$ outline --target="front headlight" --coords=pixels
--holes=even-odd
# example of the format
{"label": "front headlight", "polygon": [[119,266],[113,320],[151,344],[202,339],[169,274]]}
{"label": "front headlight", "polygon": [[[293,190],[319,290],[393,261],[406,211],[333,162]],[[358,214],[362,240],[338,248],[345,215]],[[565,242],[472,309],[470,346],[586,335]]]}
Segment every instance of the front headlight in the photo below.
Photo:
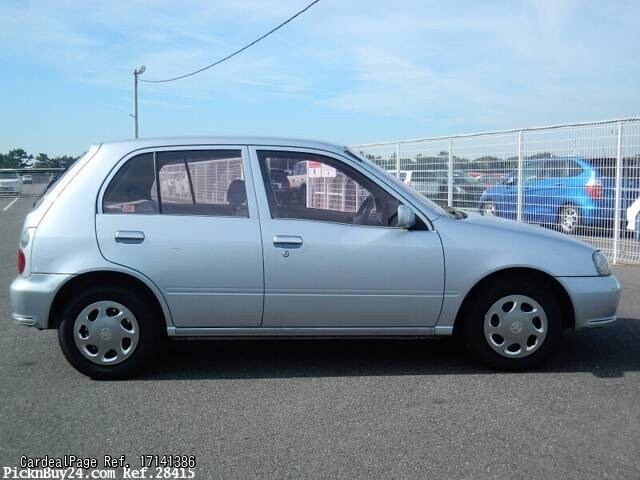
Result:
{"label": "front headlight", "polygon": [[605,255],[599,250],[594,252],[592,256],[594,264],[600,276],[608,276],[612,274],[609,262]]}

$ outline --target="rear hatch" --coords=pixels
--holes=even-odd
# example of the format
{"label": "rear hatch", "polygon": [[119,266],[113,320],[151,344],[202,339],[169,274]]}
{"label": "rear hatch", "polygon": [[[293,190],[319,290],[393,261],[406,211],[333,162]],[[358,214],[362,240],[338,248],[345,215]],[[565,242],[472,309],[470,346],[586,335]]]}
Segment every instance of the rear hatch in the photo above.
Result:
{"label": "rear hatch", "polygon": [[[602,197],[599,203],[600,207],[610,211],[612,218],[615,206],[616,174],[616,157],[604,157],[606,158],[589,159],[588,162],[596,171],[598,176],[598,180],[602,190]],[[624,212],[636,199],[640,197],[640,158],[634,157],[626,157],[622,159],[621,179],[620,183],[621,191],[621,218],[625,217]]]}

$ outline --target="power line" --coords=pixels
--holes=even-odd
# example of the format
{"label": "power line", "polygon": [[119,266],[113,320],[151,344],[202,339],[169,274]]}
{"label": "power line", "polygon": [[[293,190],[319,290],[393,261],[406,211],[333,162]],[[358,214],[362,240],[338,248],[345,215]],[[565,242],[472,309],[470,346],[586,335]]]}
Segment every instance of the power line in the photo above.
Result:
{"label": "power line", "polygon": [[314,0],[304,8],[277,26],[253,41],[223,58],[202,68],[186,74],[166,79],[156,80],[152,80],[138,79],[142,82],[153,83],[164,83],[178,80],[195,75],[222,63],[227,60],[228,60],[259,42],[284,26],[305,12],[321,0]]}

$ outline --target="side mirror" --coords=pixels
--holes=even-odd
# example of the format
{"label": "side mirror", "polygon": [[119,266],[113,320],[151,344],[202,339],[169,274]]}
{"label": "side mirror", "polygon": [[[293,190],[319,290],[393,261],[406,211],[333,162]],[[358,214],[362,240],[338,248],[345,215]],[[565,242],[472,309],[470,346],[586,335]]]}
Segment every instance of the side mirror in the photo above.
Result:
{"label": "side mirror", "polygon": [[399,228],[408,229],[414,226],[416,222],[415,212],[409,207],[405,205],[399,204],[397,212],[397,227]]}

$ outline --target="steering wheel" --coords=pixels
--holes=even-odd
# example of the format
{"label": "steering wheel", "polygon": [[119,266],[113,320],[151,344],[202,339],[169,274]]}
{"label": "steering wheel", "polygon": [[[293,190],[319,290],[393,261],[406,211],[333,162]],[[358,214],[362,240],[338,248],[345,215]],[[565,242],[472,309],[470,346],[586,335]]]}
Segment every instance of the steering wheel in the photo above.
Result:
{"label": "steering wheel", "polygon": [[352,221],[353,224],[364,224],[369,217],[370,213],[374,206],[374,198],[371,194],[364,199],[364,200],[358,209]]}

